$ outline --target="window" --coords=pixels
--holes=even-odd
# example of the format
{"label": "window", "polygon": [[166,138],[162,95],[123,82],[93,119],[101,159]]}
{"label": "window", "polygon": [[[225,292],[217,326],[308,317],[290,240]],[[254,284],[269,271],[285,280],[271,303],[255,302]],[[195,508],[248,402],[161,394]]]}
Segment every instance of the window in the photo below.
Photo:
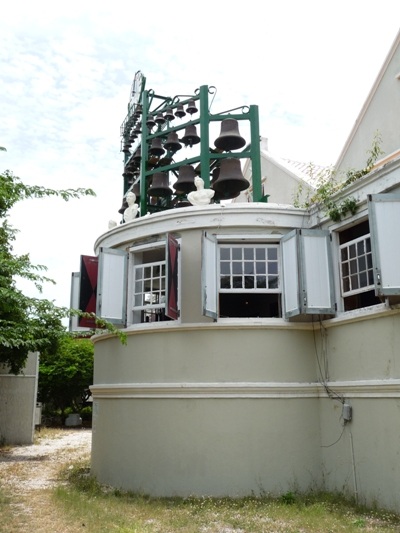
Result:
{"label": "window", "polygon": [[277,243],[252,243],[249,238],[246,243],[218,242],[216,236],[205,234],[203,238],[203,302],[204,314],[214,317],[281,317],[280,268],[279,246]]}
{"label": "window", "polygon": [[371,244],[371,239],[368,220],[339,233],[339,250],[340,272],[341,290],[345,312],[346,311],[373,305],[380,303],[380,299],[375,296],[375,289],[373,267]]}
{"label": "window", "polygon": [[179,245],[176,239],[168,234],[167,242],[147,244],[132,249],[133,265],[132,313],[132,323],[156,322],[175,319],[179,317],[178,302],[178,255]]}

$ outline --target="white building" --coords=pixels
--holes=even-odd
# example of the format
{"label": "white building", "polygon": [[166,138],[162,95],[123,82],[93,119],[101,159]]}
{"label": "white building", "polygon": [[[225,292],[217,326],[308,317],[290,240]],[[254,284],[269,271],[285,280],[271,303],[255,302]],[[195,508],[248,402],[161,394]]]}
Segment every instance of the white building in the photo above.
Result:
{"label": "white building", "polygon": [[[400,112],[400,37],[399,33],[339,159],[337,169],[343,180],[349,168],[363,169],[375,131],[379,130],[385,155],[371,171],[361,176],[331,199],[337,206],[345,198],[354,198],[358,210],[333,221],[321,206],[308,210],[284,203],[280,195],[291,184],[290,199],[296,191],[296,178],[280,168],[281,189],[270,169],[264,173],[269,201],[192,206],[161,211],[115,227],[99,237],[94,247],[99,259],[98,301],[99,313],[123,327],[127,335],[127,346],[108,334],[95,336],[92,470],[99,481],[125,489],[161,496],[279,494],[291,491],[325,490],[342,492],[362,503],[400,511],[400,244],[400,143],[396,118]],[[261,149],[262,169],[267,164]]]}

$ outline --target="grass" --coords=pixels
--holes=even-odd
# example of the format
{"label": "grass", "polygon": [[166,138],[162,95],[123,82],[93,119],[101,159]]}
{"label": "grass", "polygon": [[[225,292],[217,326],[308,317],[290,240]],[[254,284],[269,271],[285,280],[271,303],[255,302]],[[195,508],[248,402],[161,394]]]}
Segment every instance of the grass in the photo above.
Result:
{"label": "grass", "polygon": [[105,532],[126,533],[262,533],[272,532],[276,533],[335,532],[357,533],[361,531],[376,532],[400,532],[400,517],[387,512],[365,509],[356,506],[338,495],[326,494],[315,494],[301,495],[294,493],[287,493],[277,500],[266,496],[261,498],[251,497],[238,499],[218,498],[151,498],[146,496],[124,492],[99,485],[90,475],[89,465],[81,463],[63,470],[62,478],[66,483],[59,486],[53,494],[53,504],[62,510],[66,519],[76,524],[76,531],[84,531],[88,533],[101,533]]}

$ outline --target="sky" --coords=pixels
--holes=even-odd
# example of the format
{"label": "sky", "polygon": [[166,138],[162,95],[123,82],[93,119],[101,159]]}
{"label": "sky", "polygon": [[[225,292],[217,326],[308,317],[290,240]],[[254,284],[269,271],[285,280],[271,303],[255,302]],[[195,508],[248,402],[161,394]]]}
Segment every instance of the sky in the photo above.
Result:
{"label": "sky", "polygon": [[[10,223],[20,231],[14,248],[16,253],[29,253],[32,263],[48,266],[48,274],[57,284],[46,284],[43,296],[69,308],[71,273],[80,270],[80,255],[94,255],[94,242],[107,230],[109,219],[119,222],[123,191],[123,158],[120,141],[120,127],[126,115],[132,81],[138,69],[146,76],[146,88],[164,96],[189,95],[202,85],[216,86],[217,90],[212,111],[219,112],[243,105],[258,105],[261,136],[268,138],[269,151],[275,156],[320,165],[334,165],[399,30],[400,4],[399,0],[345,0],[327,1],[315,0],[245,1],[160,2],[71,0],[67,2],[16,0],[8,3],[0,19],[0,145],[8,150],[0,153],[0,169],[10,170],[28,184],[58,189],[73,188],[92,188],[97,196],[64,202],[60,199],[27,200],[16,205],[11,212]],[[22,283],[23,291],[35,294],[34,288]]]}

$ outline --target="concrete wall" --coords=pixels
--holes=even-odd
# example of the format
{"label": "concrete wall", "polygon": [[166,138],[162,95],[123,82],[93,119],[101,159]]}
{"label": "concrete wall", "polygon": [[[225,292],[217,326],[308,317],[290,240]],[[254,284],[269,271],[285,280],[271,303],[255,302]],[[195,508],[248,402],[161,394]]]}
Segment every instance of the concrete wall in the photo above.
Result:
{"label": "concrete wall", "polygon": [[38,371],[39,358],[38,353],[31,353],[21,374],[17,375],[9,374],[9,369],[5,366],[0,366],[0,441],[6,444],[32,444],[34,436],[34,417],[36,405],[37,393]]}

